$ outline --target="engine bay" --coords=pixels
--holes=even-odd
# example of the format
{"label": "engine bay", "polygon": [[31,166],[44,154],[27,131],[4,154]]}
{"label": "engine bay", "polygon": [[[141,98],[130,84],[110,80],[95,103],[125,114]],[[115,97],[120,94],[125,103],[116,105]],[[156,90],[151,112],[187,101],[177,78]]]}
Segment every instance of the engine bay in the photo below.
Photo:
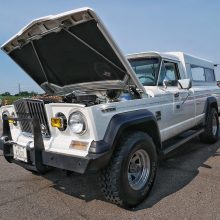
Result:
{"label": "engine bay", "polygon": [[86,107],[101,104],[115,102],[126,101],[136,99],[140,99],[141,97],[140,93],[134,88],[130,88],[130,89],[124,91],[116,89],[107,90],[101,91],[96,91],[84,92],[80,91],[74,92],[61,96],[50,96],[45,94],[45,95],[33,97],[34,99],[38,99],[44,101],[45,104],[54,103],[71,103],[82,104],[86,106]]}
{"label": "engine bay", "polygon": [[132,89],[124,91],[119,90],[115,90],[111,89],[113,90],[100,91],[86,92],[77,92],[79,93],[74,92],[64,96],[62,101],[65,103],[71,103],[84,104],[85,106],[89,106],[106,103],[114,102],[127,101],[127,100],[140,99],[141,97],[139,93],[134,89]]}

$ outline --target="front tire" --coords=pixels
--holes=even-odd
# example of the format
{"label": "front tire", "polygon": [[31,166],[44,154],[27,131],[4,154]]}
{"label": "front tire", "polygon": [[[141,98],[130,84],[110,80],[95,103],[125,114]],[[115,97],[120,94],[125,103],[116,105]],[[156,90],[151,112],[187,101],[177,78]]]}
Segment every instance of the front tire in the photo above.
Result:
{"label": "front tire", "polygon": [[158,161],[156,149],[151,137],[143,132],[130,133],[124,136],[117,147],[112,157],[110,164],[104,169],[101,172],[100,178],[101,182],[101,189],[107,200],[111,202],[128,208],[133,207],[137,205],[142,202],[150,191],[153,185],[155,179]]}
{"label": "front tire", "polygon": [[216,109],[214,108],[210,108],[212,109],[208,112],[207,119],[205,127],[205,131],[200,135],[200,140],[205,143],[214,143],[218,140],[219,136],[219,122],[218,113]]}

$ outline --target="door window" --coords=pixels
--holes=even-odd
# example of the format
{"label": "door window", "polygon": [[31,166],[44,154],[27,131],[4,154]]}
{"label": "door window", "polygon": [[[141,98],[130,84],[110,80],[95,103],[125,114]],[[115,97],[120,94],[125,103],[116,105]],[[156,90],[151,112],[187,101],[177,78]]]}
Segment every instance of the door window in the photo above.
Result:
{"label": "door window", "polygon": [[160,76],[159,80],[158,85],[163,85],[163,82],[164,80],[169,81],[169,86],[177,86],[177,82],[179,78],[179,75],[178,64],[173,62],[168,61],[164,61],[162,65]]}

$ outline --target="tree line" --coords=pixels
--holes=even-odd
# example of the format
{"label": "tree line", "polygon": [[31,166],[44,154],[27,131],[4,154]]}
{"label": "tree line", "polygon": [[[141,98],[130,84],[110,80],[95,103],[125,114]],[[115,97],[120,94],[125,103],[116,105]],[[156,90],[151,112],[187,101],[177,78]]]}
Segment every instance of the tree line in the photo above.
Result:
{"label": "tree line", "polygon": [[0,95],[0,96],[4,96],[2,97],[7,96],[24,96],[25,97],[34,96],[38,95],[38,93],[33,91],[29,92],[27,91],[23,91],[19,93],[13,95],[9,92],[5,91],[7,92],[5,92],[1,94]]}

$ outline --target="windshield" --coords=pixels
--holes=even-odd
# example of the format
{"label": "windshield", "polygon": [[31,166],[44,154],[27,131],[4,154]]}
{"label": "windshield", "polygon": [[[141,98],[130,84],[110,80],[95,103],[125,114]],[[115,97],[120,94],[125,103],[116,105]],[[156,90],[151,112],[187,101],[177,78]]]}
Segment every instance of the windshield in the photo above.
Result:
{"label": "windshield", "polygon": [[129,60],[130,64],[143,86],[155,86],[157,83],[158,74],[159,70],[160,63],[158,58],[154,58],[150,57],[152,58],[143,58],[133,59]]}

